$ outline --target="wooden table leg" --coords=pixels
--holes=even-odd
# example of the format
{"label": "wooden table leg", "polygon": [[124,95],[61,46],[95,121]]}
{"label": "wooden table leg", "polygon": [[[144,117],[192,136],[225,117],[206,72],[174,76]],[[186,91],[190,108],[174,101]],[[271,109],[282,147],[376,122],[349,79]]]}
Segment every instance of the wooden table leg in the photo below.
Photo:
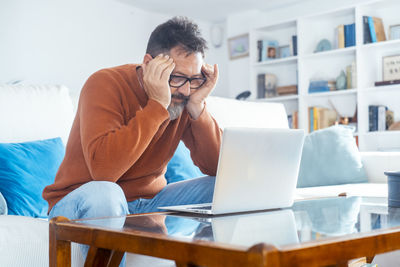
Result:
{"label": "wooden table leg", "polygon": [[71,242],[62,240],[57,240],[57,232],[56,234],[57,227],[55,223],[57,222],[70,221],[64,217],[58,217],[51,219],[49,226],[49,267],[71,267]]}
{"label": "wooden table leg", "polygon": [[85,263],[84,266],[87,267],[97,266],[98,267],[103,267],[101,266],[107,267],[111,256],[111,250],[100,248],[98,248],[91,246],[86,257]]}

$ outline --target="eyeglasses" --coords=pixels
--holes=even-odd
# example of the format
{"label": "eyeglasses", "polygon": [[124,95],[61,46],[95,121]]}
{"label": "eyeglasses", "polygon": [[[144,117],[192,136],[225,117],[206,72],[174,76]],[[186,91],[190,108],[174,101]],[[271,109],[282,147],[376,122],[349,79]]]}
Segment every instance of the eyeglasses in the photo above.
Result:
{"label": "eyeglasses", "polygon": [[201,78],[197,77],[193,78],[189,78],[184,76],[174,75],[170,75],[169,81],[169,85],[172,87],[177,88],[181,87],[187,83],[189,80],[190,85],[190,89],[199,89],[207,80],[204,74],[202,72],[202,76]]}

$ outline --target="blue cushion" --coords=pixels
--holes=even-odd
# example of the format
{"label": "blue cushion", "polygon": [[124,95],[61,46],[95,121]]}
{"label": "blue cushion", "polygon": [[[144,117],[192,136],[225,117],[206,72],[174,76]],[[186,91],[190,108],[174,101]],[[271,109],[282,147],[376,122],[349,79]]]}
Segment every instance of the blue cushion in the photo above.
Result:
{"label": "blue cushion", "polygon": [[21,143],[0,143],[0,190],[6,199],[8,207],[8,214],[29,216],[47,218],[48,203],[42,198],[42,192],[45,186],[53,183],[56,173],[65,153],[65,149],[60,137],[52,139]]}
{"label": "blue cushion", "polygon": [[7,204],[2,194],[1,193],[0,191],[0,215],[7,215]]}
{"label": "blue cushion", "polygon": [[353,132],[349,128],[340,126],[333,126],[328,128],[310,133],[305,139],[301,161],[299,176],[297,187],[307,187],[353,183],[360,183],[367,182],[367,177],[361,161],[361,158],[353,136]]}
{"label": "blue cushion", "polygon": [[178,146],[172,158],[168,164],[167,169],[165,176],[168,183],[176,182],[186,180],[193,178],[199,177],[204,175],[197,166],[195,166],[191,158],[189,149],[185,146],[183,142],[181,141]]}

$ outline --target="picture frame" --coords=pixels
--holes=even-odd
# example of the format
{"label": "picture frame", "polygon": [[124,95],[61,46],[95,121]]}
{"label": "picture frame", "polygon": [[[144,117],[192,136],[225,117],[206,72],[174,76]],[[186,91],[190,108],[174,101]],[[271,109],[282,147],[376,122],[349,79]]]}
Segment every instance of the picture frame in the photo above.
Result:
{"label": "picture frame", "polygon": [[398,25],[390,25],[389,28],[389,39],[392,40],[400,39],[400,24],[396,24]]}
{"label": "picture frame", "polygon": [[284,58],[289,57],[291,56],[291,52],[290,45],[285,45],[283,46],[279,46],[278,49],[278,58]]}
{"label": "picture frame", "polygon": [[400,80],[400,54],[396,55],[386,56],[382,58],[383,81],[387,81]]}
{"label": "picture frame", "polygon": [[232,60],[249,56],[249,34],[244,34],[242,35],[236,36],[228,39],[229,58]]}

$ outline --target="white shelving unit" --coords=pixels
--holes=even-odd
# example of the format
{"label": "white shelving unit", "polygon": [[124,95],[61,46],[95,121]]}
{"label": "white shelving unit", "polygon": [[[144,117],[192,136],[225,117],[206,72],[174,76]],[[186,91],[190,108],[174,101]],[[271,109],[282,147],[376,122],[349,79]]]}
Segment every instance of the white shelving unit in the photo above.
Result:
{"label": "white shelving unit", "polygon": [[[383,86],[375,87],[374,82],[382,80],[382,57],[390,55],[400,55],[400,40],[389,40],[389,25],[400,24],[400,17],[397,13],[400,9],[400,0],[375,0],[361,4],[355,4],[342,8],[308,16],[295,18],[289,21],[272,22],[265,26],[253,29],[250,33],[250,86],[253,96],[257,94],[257,74],[270,73],[275,74],[278,78],[277,86],[298,84],[298,95],[280,96],[272,98],[258,99],[258,101],[270,101],[283,103],[288,114],[298,111],[299,128],[308,130],[309,120],[308,108],[314,106],[332,108],[332,103],[341,116],[352,117],[357,111],[357,133],[360,151],[393,150],[400,150],[400,131],[390,131],[368,132],[369,121],[368,110],[368,105],[384,105],[394,112],[396,121],[400,121],[400,85]],[[356,74],[357,79],[355,88],[319,93],[308,93],[310,80],[335,80],[342,70],[346,72],[346,66],[351,65],[352,61],[356,63]],[[292,35],[297,35],[297,47],[298,55],[280,59],[258,62],[258,56],[257,41],[262,39],[275,40],[281,45],[287,45],[291,43]],[[338,49],[315,53],[318,42],[323,39],[328,39],[334,47],[335,29],[338,25],[356,23],[356,46]],[[363,44],[363,16],[373,16],[382,18],[386,35],[388,41],[368,44]]]}

